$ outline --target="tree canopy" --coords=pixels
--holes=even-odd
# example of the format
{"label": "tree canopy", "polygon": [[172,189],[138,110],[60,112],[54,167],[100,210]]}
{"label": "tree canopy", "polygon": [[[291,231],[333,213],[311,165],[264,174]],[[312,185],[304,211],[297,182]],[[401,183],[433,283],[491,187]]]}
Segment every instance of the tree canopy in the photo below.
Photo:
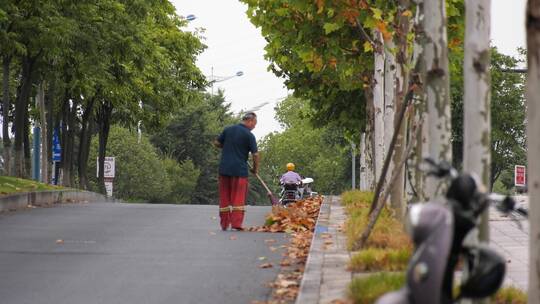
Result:
{"label": "tree canopy", "polygon": [[[30,146],[28,137],[30,121],[40,122],[37,110],[46,112],[50,135],[53,127],[59,128],[63,152],[61,165],[64,172],[64,185],[75,186],[76,179],[80,181],[82,187],[86,187],[86,169],[90,140],[93,135],[99,134],[100,159],[104,157],[110,125],[116,123],[130,128],[142,122],[146,129],[158,128],[166,122],[171,109],[182,107],[206,85],[206,79],[196,65],[196,57],[206,48],[199,37],[182,29],[188,22],[179,16],[170,1],[143,0],[137,1],[113,0],[83,1],[50,1],[42,2],[30,0],[16,1],[7,0],[0,3],[0,50],[3,68],[2,112],[4,117],[4,130],[11,128],[14,132],[14,148],[5,150],[14,153],[13,169],[8,173],[20,176],[28,176],[29,169]],[[38,84],[45,88],[45,109],[36,109],[29,99],[36,95]],[[9,147],[11,143],[8,134],[4,134],[4,145]],[[51,145],[50,136],[47,144]]]}
{"label": "tree canopy", "polygon": [[204,93],[194,95],[193,99],[183,107],[172,111],[165,124],[164,128],[150,132],[152,142],[162,154],[181,163],[191,162],[200,172],[196,185],[196,189],[191,198],[191,203],[212,204],[217,203],[218,199],[217,186],[217,176],[220,152],[211,145],[212,141],[216,138],[225,126],[236,122],[236,118],[229,112],[229,104],[224,100],[223,92],[219,91],[216,95],[212,95]]}
{"label": "tree canopy", "polygon": [[314,190],[323,193],[339,193],[350,184],[350,147],[343,134],[334,127],[327,126],[321,127],[314,127],[309,118],[309,114],[312,110],[307,101],[293,97],[289,97],[280,103],[276,108],[276,119],[285,127],[284,131],[270,134],[263,138],[260,145],[261,160],[261,173],[267,180],[272,182],[274,189],[278,189],[279,176],[286,172],[285,164],[292,162],[297,166],[295,171],[303,176],[314,178]]}
{"label": "tree canopy", "polygon": [[[491,187],[504,171],[513,170],[513,166],[526,163],[525,136],[525,103],[524,94],[525,78],[523,74],[511,72],[519,67],[523,59],[499,53],[496,48],[491,48],[491,113],[492,117],[491,140]],[[461,66],[456,64],[456,69],[453,75],[451,84],[452,96],[453,129],[452,133],[453,153],[454,157],[453,162],[456,167],[460,168],[463,158],[463,99],[463,82]],[[505,181],[505,186],[509,188],[513,185]]]}

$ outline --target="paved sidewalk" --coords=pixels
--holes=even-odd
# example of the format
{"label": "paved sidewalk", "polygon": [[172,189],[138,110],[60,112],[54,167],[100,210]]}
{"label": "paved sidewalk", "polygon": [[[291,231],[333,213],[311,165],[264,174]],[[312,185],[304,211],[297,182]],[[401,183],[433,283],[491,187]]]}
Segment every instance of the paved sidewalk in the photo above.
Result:
{"label": "paved sidewalk", "polygon": [[344,209],[341,205],[340,198],[336,196],[329,196],[324,199],[321,209],[305,270],[296,304],[310,304],[317,303],[326,304],[338,300],[345,300],[347,297],[347,289],[353,275],[346,268],[350,258],[350,254],[346,248],[346,237],[342,231],[342,227],[346,217]]}
{"label": "paved sidewalk", "polygon": [[497,218],[497,220],[490,220],[490,245],[505,257],[507,261],[507,271],[504,285],[517,287],[525,291],[527,290],[529,262],[529,225],[528,221],[520,221],[521,229],[517,222],[512,221],[508,218]]}
{"label": "paved sidewalk", "polygon": [[[321,209],[300,289],[296,304],[319,303],[323,304],[334,303],[344,303],[336,300],[347,300],[347,288],[354,275],[346,269],[350,258],[350,253],[346,248],[346,238],[342,230],[346,217],[344,209],[341,205],[339,196],[329,196],[324,199]],[[529,225],[527,221],[521,220],[521,229],[518,223],[494,210],[490,211],[490,244],[494,249],[503,254],[507,261],[507,272],[504,285],[514,286],[526,291],[528,276],[528,257]],[[519,201],[520,205],[527,205],[523,201]]]}

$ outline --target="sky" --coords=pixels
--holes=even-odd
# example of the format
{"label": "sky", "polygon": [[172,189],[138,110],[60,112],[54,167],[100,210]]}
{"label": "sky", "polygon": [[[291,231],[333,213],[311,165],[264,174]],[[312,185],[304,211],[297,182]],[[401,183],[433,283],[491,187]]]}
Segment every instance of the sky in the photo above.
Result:
{"label": "sky", "polygon": [[244,72],[242,76],[215,83],[214,92],[220,88],[224,89],[225,99],[230,102],[233,113],[249,109],[266,102],[270,102],[258,111],[258,123],[253,132],[258,139],[271,132],[280,130],[280,126],[274,119],[274,113],[273,109],[279,100],[286,97],[289,93],[283,84],[283,80],[278,78],[271,72],[267,72],[268,62],[264,60],[264,48],[266,43],[259,30],[250,22],[245,13],[247,6],[237,0],[171,0],[177,9],[177,13],[182,16],[193,14],[197,18],[188,24],[187,30],[194,31],[198,28],[204,28],[205,32],[201,34],[206,38],[203,42],[209,47],[199,58],[197,63],[202,72],[207,76],[214,75],[221,77],[228,77],[240,71]]}
{"label": "sky", "polygon": [[[272,73],[267,71],[268,63],[264,58],[264,51],[265,41],[256,27],[250,22],[245,13],[247,6],[237,0],[172,0],[179,15],[184,16],[192,14],[197,18],[189,23],[187,30],[194,31],[199,28],[204,28],[204,42],[209,48],[199,57],[197,65],[207,77],[213,75],[225,77],[233,75],[240,70],[244,75],[214,84],[214,93],[219,88],[224,89],[226,100],[231,103],[231,108],[235,112],[252,108],[265,102],[270,102],[257,112],[258,116],[258,126],[252,131],[258,139],[271,132],[280,130],[280,126],[274,119],[274,107],[278,101],[289,94],[283,83],[283,79],[279,79]],[[491,35],[492,43],[497,46],[500,52],[509,55],[517,55],[517,47],[525,47],[525,38],[524,17],[526,0],[492,0],[492,22]]]}

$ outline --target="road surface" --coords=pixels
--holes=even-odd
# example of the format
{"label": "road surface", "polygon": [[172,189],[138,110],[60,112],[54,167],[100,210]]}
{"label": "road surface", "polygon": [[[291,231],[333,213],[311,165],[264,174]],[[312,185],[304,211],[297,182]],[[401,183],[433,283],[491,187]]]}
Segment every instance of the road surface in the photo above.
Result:
{"label": "road surface", "polygon": [[[246,232],[221,232],[217,217],[217,206],[130,204],[111,203],[68,204],[52,208],[40,208],[0,214],[0,303],[13,304],[57,304],[172,303],[229,303],[240,304],[266,300],[271,290],[264,284],[272,281],[277,274],[283,248],[274,252],[269,249],[268,240],[275,240],[274,248],[287,242],[286,235]],[[250,207],[247,212],[246,225],[261,225],[270,207]],[[257,266],[265,262],[273,263],[274,268],[262,269]]]}

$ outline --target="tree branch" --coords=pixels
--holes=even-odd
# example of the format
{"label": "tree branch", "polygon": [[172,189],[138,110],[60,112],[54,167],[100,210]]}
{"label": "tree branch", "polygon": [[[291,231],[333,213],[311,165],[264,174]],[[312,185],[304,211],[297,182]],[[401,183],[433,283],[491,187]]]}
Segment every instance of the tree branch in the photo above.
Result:
{"label": "tree branch", "polygon": [[356,24],[361,33],[365,40],[369,42],[374,50],[376,48],[376,44],[367,33],[363,27],[361,25],[359,20],[357,18],[356,23]]}
{"label": "tree branch", "polygon": [[[363,248],[366,243],[375,224],[390,194],[390,187],[387,187],[384,191],[383,199],[375,201],[372,205],[377,205],[371,214],[370,212],[368,223],[361,236],[360,239],[355,242],[354,246],[354,250],[359,250]],[[413,136],[410,142],[407,147],[404,158],[400,160],[399,164],[395,169],[391,178],[389,184],[395,183],[400,174],[399,169],[404,166],[404,165],[411,153],[412,149],[415,145],[416,141],[416,136]],[[417,134],[414,131],[413,134]]]}
{"label": "tree branch", "polygon": [[400,129],[407,109],[410,104],[416,84],[413,76],[409,85],[407,94],[404,96],[404,100],[398,117],[398,121],[394,124],[397,126],[394,131],[385,159],[381,174],[377,183],[375,191],[375,196],[372,204],[370,208],[369,215],[371,215],[375,208],[376,203],[379,198],[382,189],[384,184],[389,167],[392,156]]}

